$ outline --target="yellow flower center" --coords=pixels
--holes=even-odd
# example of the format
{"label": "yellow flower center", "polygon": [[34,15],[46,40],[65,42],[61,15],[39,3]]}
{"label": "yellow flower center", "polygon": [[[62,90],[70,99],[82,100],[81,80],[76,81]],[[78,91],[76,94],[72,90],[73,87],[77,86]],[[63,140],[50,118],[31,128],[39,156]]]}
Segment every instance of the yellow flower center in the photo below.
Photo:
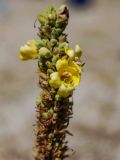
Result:
{"label": "yellow flower center", "polygon": [[71,73],[64,70],[60,76],[62,81],[69,84],[72,84],[73,82],[72,74]]}

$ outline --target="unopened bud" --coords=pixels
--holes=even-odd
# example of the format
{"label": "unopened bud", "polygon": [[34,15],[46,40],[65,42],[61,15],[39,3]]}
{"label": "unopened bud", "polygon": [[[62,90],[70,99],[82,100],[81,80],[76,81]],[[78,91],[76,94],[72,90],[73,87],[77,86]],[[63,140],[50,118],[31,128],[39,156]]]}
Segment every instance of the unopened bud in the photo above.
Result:
{"label": "unopened bud", "polygon": [[77,44],[75,48],[75,57],[81,57],[82,53],[82,51],[81,47]]}
{"label": "unopened bud", "polygon": [[60,52],[64,52],[67,47],[68,49],[68,43],[64,42],[62,43],[60,43],[59,46],[59,50]]}
{"label": "unopened bud", "polygon": [[36,100],[36,104],[37,106],[41,104],[42,102],[41,98],[38,97]]}
{"label": "unopened bud", "polygon": [[54,111],[52,108],[47,112],[51,115],[53,115]]}
{"label": "unopened bud", "polygon": [[49,74],[53,73],[54,71],[52,69],[48,69],[47,72]]}
{"label": "unopened bud", "polygon": [[39,53],[40,57],[48,59],[49,58],[52,56],[50,50],[45,47],[41,47],[43,48],[40,48]]}
{"label": "unopened bud", "polygon": [[51,41],[51,46],[55,46],[57,44],[57,40],[55,39],[51,39],[50,43]]}
{"label": "unopened bud", "polygon": [[37,47],[40,48],[46,46],[46,45],[48,41],[45,39],[41,40],[38,40],[37,43]]}
{"label": "unopened bud", "polygon": [[55,63],[56,63],[59,58],[59,54],[55,55],[54,55],[52,59],[52,62]]}
{"label": "unopened bud", "polygon": [[37,16],[38,21],[43,25],[44,25],[48,24],[48,20],[41,14]]}
{"label": "unopened bud", "polygon": [[48,112],[44,112],[43,111],[42,116],[44,119],[48,119],[49,115],[48,116]]}
{"label": "unopened bud", "polygon": [[67,6],[63,4],[63,5],[60,6],[59,10],[59,14],[66,14],[68,18],[69,16],[69,11],[68,6]]}

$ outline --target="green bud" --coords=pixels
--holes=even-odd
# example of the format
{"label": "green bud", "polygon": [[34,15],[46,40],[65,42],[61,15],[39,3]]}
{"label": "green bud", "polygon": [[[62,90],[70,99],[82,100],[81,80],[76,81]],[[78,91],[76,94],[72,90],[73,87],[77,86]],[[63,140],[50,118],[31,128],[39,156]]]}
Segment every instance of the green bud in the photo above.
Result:
{"label": "green bud", "polygon": [[56,11],[54,7],[49,7],[48,10],[48,15],[49,19],[53,20],[54,22],[56,20],[57,16],[57,15]]}
{"label": "green bud", "polygon": [[55,39],[51,39],[50,43],[51,41],[51,45],[52,47],[56,45],[57,44],[57,40]]}
{"label": "green bud", "polygon": [[39,53],[40,57],[48,59],[49,58],[52,56],[50,50],[45,47],[41,47],[43,48],[40,48]]}
{"label": "green bud", "polygon": [[46,45],[48,41],[49,40],[44,39],[42,40],[37,40],[37,47],[40,48],[46,46]]}
{"label": "green bud", "polygon": [[47,112],[51,115],[53,115],[54,111],[52,108]]}
{"label": "green bud", "polygon": [[54,54],[59,54],[59,52],[60,52],[58,47],[55,47],[54,50]]}
{"label": "green bud", "polygon": [[53,73],[54,71],[52,69],[48,69],[47,72],[49,74]]}
{"label": "green bud", "polygon": [[67,6],[64,4],[60,6],[59,10],[59,14],[62,14],[67,12],[68,13],[69,13],[68,8],[68,6]]}
{"label": "green bud", "polygon": [[50,14],[49,13],[48,18],[52,20],[53,18],[52,14]]}
{"label": "green bud", "polygon": [[55,26],[57,28],[61,28],[63,25],[63,21],[61,19],[57,19]]}
{"label": "green bud", "polygon": [[48,17],[51,21],[55,23],[56,17],[57,17],[56,14],[49,14]]}
{"label": "green bud", "polygon": [[38,63],[38,67],[41,69],[45,68],[44,67],[43,63],[40,61]]}
{"label": "green bud", "polygon": [[43,112],[42,115],[43,118],[46,119],[49,117],[48,112]]}
{"label": "green bud", "polygon": [[48,19],[44,16],[41,14],[37,16],[38,21],[43,25],[47,25],[48,23]]}
{"label": "green bud", "polygon": [[37,16],[38,21],[44,26],[46,26],[48,24],[52,26],[56,24],[55,23],[57,16],[56,9],[55,11],[54,7],[49,7],[49,8],[45,10]]}
{"label": "green bud", "polygon": [[77,44],[75,48],[75,56],[80,58],[82,54],[82,50],[80,46]]}
{"label": "green bud", "polygon": [[63,42],[68,41],[66,39],[66,35],[63,34],[59,36],[59,42]]}
{"label": "green bud", "polygon": [[42,99],[38,97],[36,100],[36,104],[37,106],[41,104],[42,103]]}
{"label": "green bud", "polygon": [[57,19],[55,27],[56,25],[56,27],[61,29],[62,31],[63,32],[65,28],[68,23],[69,14],[68,7],[66,5],[62,5],[59,10],[58,16]]}
{"label": "green bud", "polygon": [[63,30],[61,28],[57,28],[56,31],[58,34],[59,36],[61,34]]}
{"label": "green bud", "polygon": [[41,29],[42,29],[42,33],[43,31],[45,35],[47,35],[51,33],[51,27],[48,25],[43,26]]}
{"label": "green bud", "polygon": [[69,46],[67,42],[62,42],[64,43],[60,43],[59,46],[59,50],[61,51],[65,51],[65,48],[69,48],[67,47]]}
{"label": "green bud", "polygon": [[51,33],[51,37],[52,39],[56,39],[59,35],[59,34],[56,30],[56,28],[53,28]]}
{"label": "green bud", "polygon": [[55,55],[54,55],[52,59],[52,62],[56,63],[59,58],[59,54]]}

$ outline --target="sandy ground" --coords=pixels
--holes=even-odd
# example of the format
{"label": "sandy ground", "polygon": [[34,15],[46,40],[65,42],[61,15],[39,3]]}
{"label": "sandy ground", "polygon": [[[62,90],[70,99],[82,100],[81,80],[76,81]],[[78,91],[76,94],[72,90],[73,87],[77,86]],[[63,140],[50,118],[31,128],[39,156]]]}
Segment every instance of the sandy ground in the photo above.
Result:
{"label": "sandy ground", "polygon": [[[70,130],[75,135],[72,137],[68,137],[70,143],[70,147],[74,149],[75,153],[71,156],[70,160],[120,160],[120,95],[120,26],[119,18],[120,12],[120,0],[99,0],[91,7],[84,9],[78,9],[70,7],[70,18],[69,25],[65,31],[69,34],[68,38],[72,47],[78,42],[84,50],[83,60],[86,64],[82,78],[81,84],[75,92],[74,95],[74,115],[70,125]],[[34,139],[33,128],[35,110],[34,112],[35,100],[40,91],[39,90],[37,84],[37,76],[35,72],[37,68],[36,62],[20,62],[18,59],[19,46],[24,43],[29,39],[36,38],[37,29],[34,29],[33,25],[36,15],[41,9],[51,5],[58,7],[64,1],[52,0],[16,0],[4,1],[0,0],[0,6],[0,72],[0,131],[0,160],[32,160],[32,147]]]}

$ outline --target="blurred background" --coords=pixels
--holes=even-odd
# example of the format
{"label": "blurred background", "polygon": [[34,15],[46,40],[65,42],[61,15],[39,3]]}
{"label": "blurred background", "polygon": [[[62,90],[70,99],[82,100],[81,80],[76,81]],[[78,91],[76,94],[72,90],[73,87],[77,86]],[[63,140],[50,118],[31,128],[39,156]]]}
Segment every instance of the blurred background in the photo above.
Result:
{"label": "blurred background", "polygon": [[120,1],[118,0],[72,0],[0,0],[0,160],[32,160],[32,148],[34,140],[33,125],[35,121],[35,98],[39,95],[40,91],[37,85],[38,79],[36,72],[37,68],[37,64],[36,61],[21,62],[18,58],[19,51],[19,47],[25,43],[30,39],[37,38],[37,28],[34,30],[34,22],[38,13],[45,8],[52,5],[56,7],[63,3],[68,3],[70,10],[70,17],[69,24],[65,32],[69,34],[68,39],[70,42],[70,46],[74,48],[76,43],[80,44],[84,51],[83,59],[86,63],[82,77],[81,85],[77,89],[74,94],[74,116],[71,122],[69,129],[74,135],[73,137],[68,137],[70,147],[76,150],[69,160],[120,160],[120,22],[119,18],[120,14]]}

